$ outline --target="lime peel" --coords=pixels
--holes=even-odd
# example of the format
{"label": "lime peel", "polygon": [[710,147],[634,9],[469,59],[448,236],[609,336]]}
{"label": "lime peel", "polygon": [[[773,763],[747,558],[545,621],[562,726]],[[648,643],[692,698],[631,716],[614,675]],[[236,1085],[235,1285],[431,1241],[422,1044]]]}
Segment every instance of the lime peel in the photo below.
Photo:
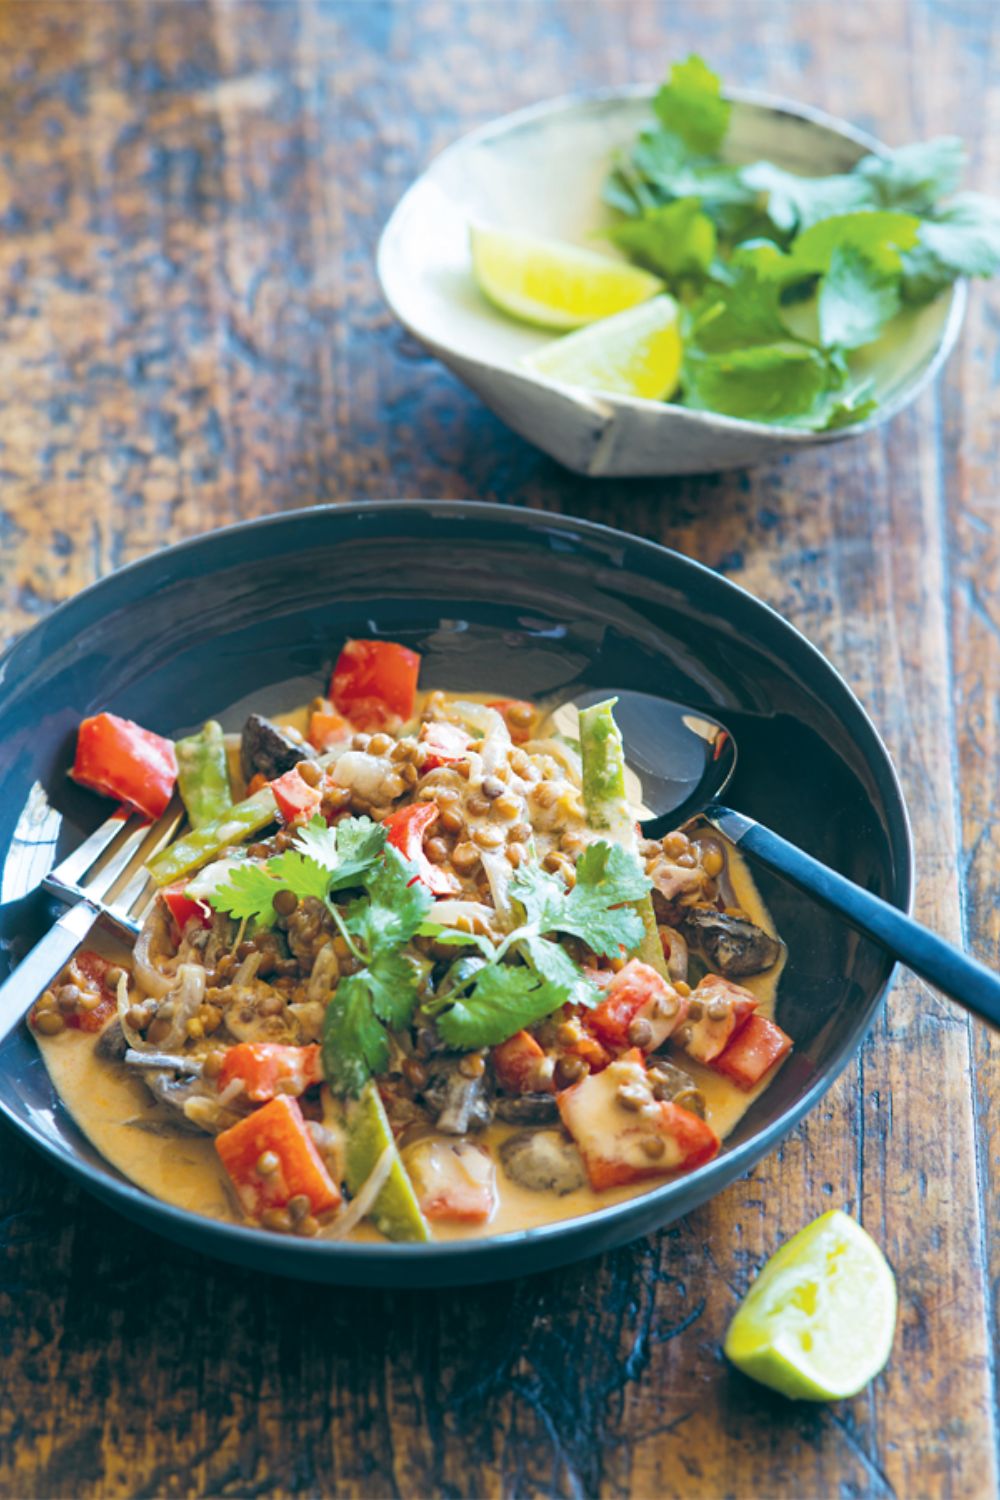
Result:
{"label": "lime peel", "polygon": [[766,1263],[731,1321],[724,1344],[725,1355],[747,1375],[793,1399],[828,1401],[854,1396],[880,1372],[889,1358],[895,1330],[898,1297],[893,1273],[880,1249],[860,1225],[841,1210],[834,1210],[813,1221],[790,1239]]}
{"label": "lime peel", "polygon": [[664,294],[627,311],[556,340],[522,358],[524,367],[547,379],[593,391],[660,401],[668,399],[677,388],[683,351],[678,324],[678,305],[671,296]]}

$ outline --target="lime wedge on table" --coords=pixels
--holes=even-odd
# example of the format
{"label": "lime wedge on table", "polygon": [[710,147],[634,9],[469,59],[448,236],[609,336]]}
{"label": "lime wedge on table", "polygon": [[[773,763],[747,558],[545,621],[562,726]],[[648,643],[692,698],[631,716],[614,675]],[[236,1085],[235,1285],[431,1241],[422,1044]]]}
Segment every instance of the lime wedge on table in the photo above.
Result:
{"label": "lime wedge on table", "polygon": [[642,305],[561,338],[524,357],[523,364],[536,373],[562,383],[601,392],[608,392],[656,400],[666,400],[678,384],[682,349],[678,325],[678,306],[669,295],[661,295]]}
{"label": "lime wedge on table", "polygon": [[806,1400],[835,1400],[856,1394],[881,1371],[889,1356],[895,1330],[897,1299],[894,1275],[878,1246],[852,1218],[838,1210],[825,1214],[797,1233],[768,1260],[730,1323],[723,1352],[744,1373],[787,1396]]}
{"label": "lime wedge on table", "polygon": [[660,279],[632,265],[568,243],[521,232],[474,226],[470,232],[473,267],[477,282],[486,296],[505,312],[517,318],[549,328],[574,329],[642,303],[663,288]]}
{"label": "lime wedge on table", "polygon": [[376,1228],[389,1239],[400,1241],[425,1241],[431,1238],[429,1228],[417,1201],[412,1185],[400,1158],[382,1101],[374,1084],[369,1083],[348,1112],[346,1154],[346,1183],[352,1196],[356,1196],[374,1169],[386,1148],[391,1146],[394,1156],[389,1175],[369,1215]]}

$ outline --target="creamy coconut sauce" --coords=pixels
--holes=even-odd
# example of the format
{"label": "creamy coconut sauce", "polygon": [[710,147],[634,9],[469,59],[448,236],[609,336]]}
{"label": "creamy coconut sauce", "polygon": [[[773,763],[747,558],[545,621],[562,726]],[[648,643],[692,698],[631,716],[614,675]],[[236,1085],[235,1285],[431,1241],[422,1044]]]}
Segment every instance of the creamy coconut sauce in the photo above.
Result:
{"label": "creamy coconut sauce", "polygon": [[[148,1193],[191,1212],[232,1222],[245,1222],[231,1199],[211,1137],[177,1132],[164,1108],[154,1102],[142,1082],[129,1076],[121,1065],[104,1061],[95,1051],[96,1035],[68,1029],[54,1037],[36,1037],[57,1092],[79,1126],[110,1163]],[[499,1163],[498,1144],[522,1127],[497,1122],[473,1138],[486,1147],[497,1164],[497,1208],[489,1223],[473,1225],[434,1223],[435,1240],[469,1239],[529,1228],[579,1216],[651,1190],[667,1179],[653,1179],[596,1194],[587,1186],[564,1195],[526,1190],[507,1177]],[[753,1091],[743,1092],[718,1074],[684,1056],[681,1063],[704,1094],[707,1119],[721,1139],[726,1137],[775,1075],[771,1072]],[[729,873],[739,903],[752,921],[776,937],[773,922],[740,855],[729,847]],[[739,981],[757,997],[759,1014],[772,1017],[783,956],[770,971]],[[356,1241],[382,1241],[373,1226],[363,1223],[348,1236]],[[95,945],[122,964],[129,956],[107,938]],[[283,722],[296,722],[290,714]]]}

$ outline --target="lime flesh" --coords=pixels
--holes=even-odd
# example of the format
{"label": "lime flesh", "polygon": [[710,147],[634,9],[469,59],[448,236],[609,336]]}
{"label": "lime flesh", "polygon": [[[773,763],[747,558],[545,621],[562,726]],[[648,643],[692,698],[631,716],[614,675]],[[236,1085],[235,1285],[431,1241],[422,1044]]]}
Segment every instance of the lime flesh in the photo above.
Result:
{"label": "lime flesh", "polygon": [[393,1158],[390,1173],[368,1216],[383,1235],[395,1241],[425,1241],[430,1239],[430,1231],[416,1198],[411,1182],[399,1155],[382,1101],[374,1084],[370,1082],[349,1112],[346,1151],[346,1183],[353,1197],[363,1186],[386,1149],[391,1147]]}
{"label": "lime flesh", "polygon": [[678,326],[678,308],[673,298],[664,294],[632,309],[561,338],[524,357],[524,366],[554,381],[591,390],[660,401],[668,398],[677,387],[683,350]]}
{"label": "lime flesh", "polygon": [[640,304],[663,288],[659,278],[625,262],[571,244],[517,231],[472,227],[470,234],[473,269],[482,292],[503,311],[518,319],[552,329],[575,329]]}
{"label": "lime flesh", "polygon": [[767,1261],[730,1324],[723,1349],[728,1359],[747,1375],[789,1397],[819,1402],[854,1396],[882,1370],[889,1356],[895,1332],[897,1297],[894,1275],[881,1251],[862,1227],[837,1209],[822,1216],[797,1233]]}

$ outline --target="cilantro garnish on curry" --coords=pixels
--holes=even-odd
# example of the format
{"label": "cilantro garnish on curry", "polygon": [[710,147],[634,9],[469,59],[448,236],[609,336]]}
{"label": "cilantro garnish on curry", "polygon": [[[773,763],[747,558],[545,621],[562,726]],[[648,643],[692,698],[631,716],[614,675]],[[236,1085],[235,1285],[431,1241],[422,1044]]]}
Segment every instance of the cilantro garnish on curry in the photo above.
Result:
{"label": "cilantro garnish on curry", "polygon": [[58,1087],[82,1125],[109,1158],[149,1190],[198,1210],[308,1237],[383,1236],[401,1241],[487,1233],[579,1214],[705,1162],[793,1044],[769,1016],[784,950],[735,851],[707,829],[676,830],[659,843],[642,839],[627,800],[624,761],[611,701],[581,712],[578,742],[555,733],[534,703],[418,691],[419,655],[393,642],[352,640],[342,648],[326,697],[278,722],[252,713],[237,738],[213,723],[175,743],[107,713],[81,724],[74,775],[82,783],[158,817],[178,790],[188,815],[185,830],[149,864],[159,893],[128,960],[85,951],[37,1002],[30,1018]]}

